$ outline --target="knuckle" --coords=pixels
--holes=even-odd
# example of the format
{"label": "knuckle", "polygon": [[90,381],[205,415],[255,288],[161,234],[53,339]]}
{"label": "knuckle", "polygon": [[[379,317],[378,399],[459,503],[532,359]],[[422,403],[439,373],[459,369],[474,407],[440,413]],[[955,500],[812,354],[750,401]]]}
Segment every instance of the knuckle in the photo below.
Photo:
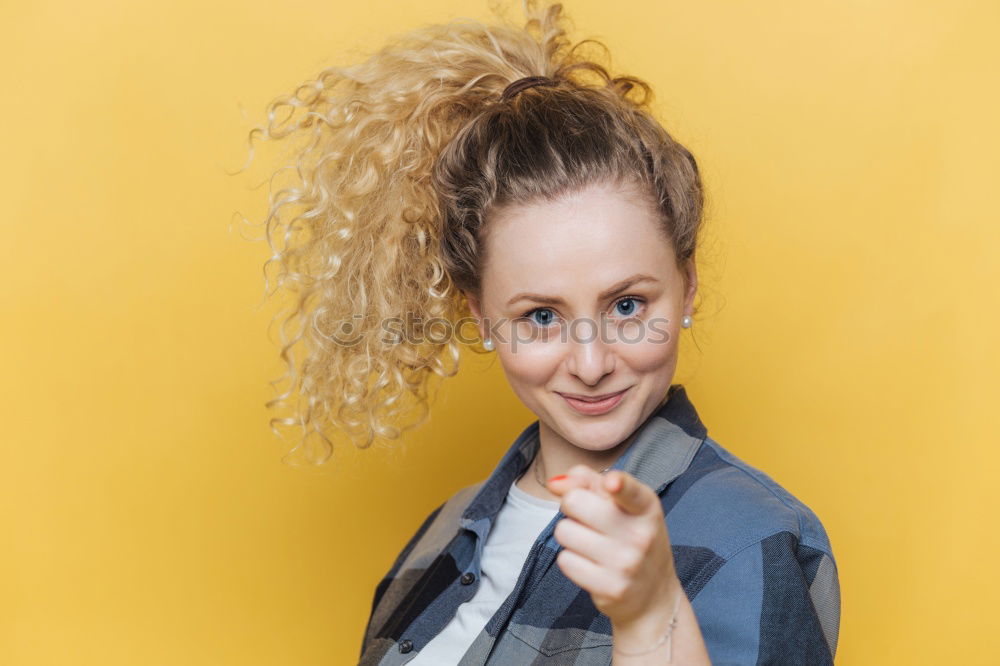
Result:
{"label": "knuckle", "polygon": [[619,579],[612,584],[609,596],[614,603],[619,603],[625,600],[627,593],[627,586],[624,580]]}
{"label": "knuckle", "polygon": [[621,554],[621,567],[623,572],[627,575],[631,576],[637,572],[643,560],[643,556],[642,553],[634,549],[624,549]]}
{"label": "knuckle", "polygon": [[656,533],[649,525],[643,524],[632,527],[631,533],[631,539],[638,549],[645,551],[651,547],[655,539]]}
{"label": "knuckle", "polygon": [[582,490],[578,488],[572,488],[563,495],[563,506],[575,511],[579,508],[580,502],[582,498]]}

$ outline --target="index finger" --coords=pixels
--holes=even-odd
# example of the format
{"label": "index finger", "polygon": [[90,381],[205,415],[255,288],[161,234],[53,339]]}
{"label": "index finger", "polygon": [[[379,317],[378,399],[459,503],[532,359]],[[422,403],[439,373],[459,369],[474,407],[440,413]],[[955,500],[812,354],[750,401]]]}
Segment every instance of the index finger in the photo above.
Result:
{"label": "index finger", "polygon": [[649,487],[632,475],[620,470],[612,470],[601,479],[603,488],[614,500],[619,507],[627,513],[636,515],[644,513],[649,510],[651,501],[656,497]]}

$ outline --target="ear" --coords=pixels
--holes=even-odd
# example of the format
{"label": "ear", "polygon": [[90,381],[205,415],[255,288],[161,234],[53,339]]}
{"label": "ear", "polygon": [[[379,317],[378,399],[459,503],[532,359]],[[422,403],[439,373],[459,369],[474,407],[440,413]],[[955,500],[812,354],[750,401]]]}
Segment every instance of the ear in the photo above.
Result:
{"label": "ear", "polygon": [[479,299],[471,292],[467,291],[463,291],[463,294],[469,306],[470,311],[475,318],[482,319]]}
{"label": "ear", "polygon": [[698,286],[697,269],[695,255],[693,252],[691,256],[685,263],[686,284],[687,285],[684,302],[684,313],[693,313],[693,305]]}
{"label": "ear", "polygon": [[477,319],[477,325],[479,329],[481,337],[486,338],[486,332],[484,327],[480,301],[472,292],[467,291],[463,291],[463,293],[469,306],[470,313]]}

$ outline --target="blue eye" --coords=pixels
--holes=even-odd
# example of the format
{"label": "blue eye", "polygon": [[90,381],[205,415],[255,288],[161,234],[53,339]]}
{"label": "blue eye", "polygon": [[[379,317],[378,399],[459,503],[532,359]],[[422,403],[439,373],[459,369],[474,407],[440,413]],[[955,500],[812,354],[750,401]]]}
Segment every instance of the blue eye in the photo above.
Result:
{"label": "blue eye", "polygon": [[[624,297],[615,304],[615,307],[619,314],[626,317],[630,317],[635,316],[640,300],[635,297]],[[620,307],[624,305],[624,308]]]}
{"label": "blue eye", "polygon": [[[553,321],[554,317],[550,308],[537,308],[526,313],[525,316],[530,319],[534,323],[541,325],[539,326],[545,327]],[[548,313],[548,317],[543,317],[541,320],[533,316],[539,313]]]}

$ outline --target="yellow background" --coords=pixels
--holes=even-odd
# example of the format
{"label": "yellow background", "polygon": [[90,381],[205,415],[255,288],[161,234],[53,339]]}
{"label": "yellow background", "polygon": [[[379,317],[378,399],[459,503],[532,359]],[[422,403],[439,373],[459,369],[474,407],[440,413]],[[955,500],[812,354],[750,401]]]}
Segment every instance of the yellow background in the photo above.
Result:
{"label": "yellow background", "polygon": [[[266,161],[230,178],[245,159],[245,135],[273,96],[409,27],[461,16],[489,17],[486,1],[241,2],[33,2],[0,7],[3,144],[0,333],[4,354],[0,464],[0,663],[7,665],[347,665],[355,660],[375,584],[427,512],[459,487],[483,479],[532,416],[509,391],[498,364],[477,361],[443,387],[432,422],[408,436],[398,455],[340,450],[333,464],[309,473],[279,461],[288,446],[267,429],[269,385],[284,369],[266,329],[274,308],[262,302],[264,246],[229,221],[236,210],[259,223],[264,210]],[[607,2],[568,0],[575,38],[598,37],[610,46],[616,67],[653,83],[661,119],[701,160],[710,202],[702,265],[703,309],[685,338],[679,373],[712,435],[732,452],[771,475],[819,513],[834,546],[843,588],[839,664],[998,663],[996,454],[998,227],[998,4],[984,1]]]}

